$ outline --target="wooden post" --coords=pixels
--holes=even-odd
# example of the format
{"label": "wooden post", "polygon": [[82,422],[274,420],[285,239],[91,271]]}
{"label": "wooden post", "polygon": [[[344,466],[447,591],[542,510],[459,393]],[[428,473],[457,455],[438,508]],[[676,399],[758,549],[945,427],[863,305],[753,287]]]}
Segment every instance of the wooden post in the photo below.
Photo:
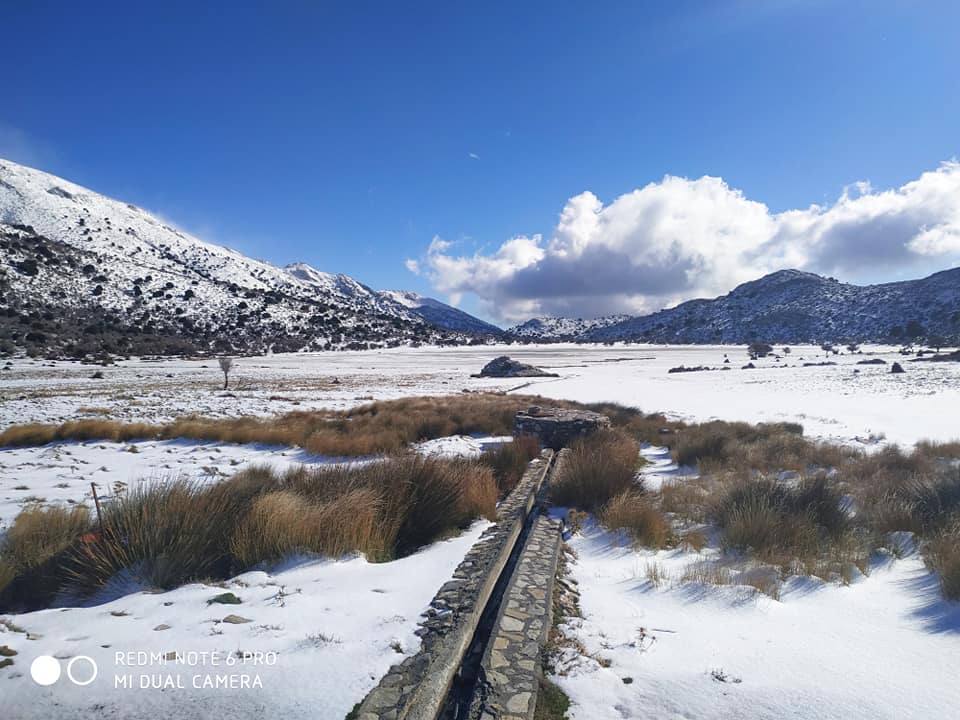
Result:
{"label": "wooden post", "polygon": [[102,519],[100,500],[97,493],[96,486],[95,482],[91,482],[91,487],[96,509],[98,520],[98,524],[100,528],[101,534],[103,530]]}

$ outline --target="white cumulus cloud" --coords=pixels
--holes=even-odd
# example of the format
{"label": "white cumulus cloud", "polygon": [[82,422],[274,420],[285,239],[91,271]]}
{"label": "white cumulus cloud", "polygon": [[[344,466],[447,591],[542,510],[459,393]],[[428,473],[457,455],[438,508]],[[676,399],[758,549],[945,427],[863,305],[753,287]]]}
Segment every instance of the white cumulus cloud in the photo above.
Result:
{"label": "white cumulus cloud", "polygon": [[606,205],[589,190],[567,200],[551,238],[521,235],[505,241],[495,251],[461,255],[453,243],[435,237],[421,259],[407,262],[409,268],[427,277],[437,291],[458,298],[467,292],[478,296],[488,312],[504,320],[520,320],[539,314],[589,316],[625,312],[649,312],[691,298],[721,295],[740,283],[778,269],[799,268],[856,281],[920,275],[960,263],[960,162],[951,161],[894,190],[875,191],[867,181],[849,185],[835,203],[773,213],[765,204],[750,199],[718,177],[685,178],[670,176],[618,197]]}

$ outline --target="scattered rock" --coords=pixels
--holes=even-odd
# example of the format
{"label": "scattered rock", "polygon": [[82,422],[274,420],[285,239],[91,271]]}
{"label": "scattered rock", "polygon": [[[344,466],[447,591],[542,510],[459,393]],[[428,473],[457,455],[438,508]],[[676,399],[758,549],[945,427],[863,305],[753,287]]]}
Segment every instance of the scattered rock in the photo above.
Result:
{"label": "scattered rock", "polygon": [[207,601],[208,605],[216,603],[217,604],[241,604],[242,600],[237,596],[230,592],[226,592],[212,598]]}
{"label": "scattered rock", "polygon": [[886,365],[887,363],[884,359],[880,358],[873,358],[861,360],[856,363],[858,365]]}
{"label": "scattered rock", "polygon": [[4,646],[0,646],[0,656],[6,657],[10,657],[14,656],[18,654],[18,652],[6,645],[2,645]]}
{"label": "scattered rock", "polygon": [[744,370],[752,369],[756,369],[756,366],[751,362],[750,362],[740,368]]}
{"label": "scattered rock", "polygon": [[811,367],[834,366],[838,364],[833,361],[822,361],[820,362],[807,362],[803,363],[803,367]]}
{"label": "scattered rock", "polygon": [[710,371],[715,369],[707,366],[701,366],[689,367],[682,365],[668,369],[668,374],[693,372]]}
{"label": "scattered rock", "polygon": [[171,629],[171,626],[170,626],[166,624],[161,624],[152,629],[155,631],[163,631]]}
{"label": "scattered rock", "polygon": [[906,373],[902,366],[898,362],[894,362],[891,367],[890,372],[892,374],[899,374]]}
{"label": "scattered rock", "polygon": [[230,614],[222,619],[222,622],[230,624],[242,624],[252,622],[252,620],[234,614]]}
{"label": "scattered rock", "polygon": [[522,363],[507,356],[499,356],[485,365],[479,374],[472,377],[499,377],[503,378],[514,377],[560,377],[555,373],[550,373],[534,366]]}
{"label": "scattered rock", "polygon": [[124,610],[115,610],[110,612],[111,616],[117,617],[121,617],[130,616],[128,615],[131,614]]}
{"label": "scattered rock", "polygon": [[913,362],[960,362],[960,350],[949,353],[937,354],[916,358]]}
{"label": "scattered rock", "polygon": [[632,684],[633,682],[633,678],[631,677],[624,677],[623,679],[622,677],[622,682],[627,685]]}
{"label": "scattered rock", "polygon": [[14,661],[10,658],[5,658],[2,660],[0,660],[0,669],[10,666],[14,665]]}

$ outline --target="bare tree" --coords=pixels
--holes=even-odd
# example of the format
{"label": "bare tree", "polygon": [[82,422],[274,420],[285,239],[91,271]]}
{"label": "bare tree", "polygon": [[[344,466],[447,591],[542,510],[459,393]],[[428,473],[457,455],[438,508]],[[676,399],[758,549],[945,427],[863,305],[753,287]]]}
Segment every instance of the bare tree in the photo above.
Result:
{"label": "bare tree", "polygon": [[224,383],[223,390],[228,390],[229,373],[231,372],[233,365],[233,359],[229,357],[221,357],[219,360],[219,366],[224,375]]}

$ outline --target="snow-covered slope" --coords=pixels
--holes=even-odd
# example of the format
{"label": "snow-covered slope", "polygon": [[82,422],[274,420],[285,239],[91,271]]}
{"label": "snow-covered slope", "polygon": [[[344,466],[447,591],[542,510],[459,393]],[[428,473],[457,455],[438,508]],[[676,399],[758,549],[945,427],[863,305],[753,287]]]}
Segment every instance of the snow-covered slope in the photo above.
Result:
{"label": "snow-covered slope", "polygon": [[411,342],[462,340],[430,325],[420,315],[344,275],[323,274],[304,264],[281,268],[190,236],[138,207],[113,200],[55,176],[0,159],[0,350],[15,345],[56,352],[68,347],[71,353],[106,352],[251,351],[373,347]]}
{"label": "snow-covered slope", "polygon": [[458,309],[432,298],[426,297],[411,291],[388,291],[381,291],[381,295],[405,307],[434,325],[443,328],[454,331],[482,334],[503,335],[504,331],[500,328],[495,326]]}
{"label": "snow-covered slope", "polygon": [[511,328],[506,332],[518,337],[542,340],[564,340],[575,339],[593,330],[606,327],[624,321],[630,317],[626,315],[615,315],[592,319],[557,317],[537,317]]}
{"label": "snow-covered slope", "polygon": [[663,343],[745,343],[754,340],[782,343],[857,341],[862,342],[910,342],[939,336],[956,339],[960,334],[960,268],[953,268],[922,279],[867,286],[858,286],[796,270],[782,270],[740,285],[726,295],[715,299],[696,299],[647,316],[585,322],[551,318],[538,318],[511,329],[511,333],[546,339],[561,339],[598,342],[624,340]]}

